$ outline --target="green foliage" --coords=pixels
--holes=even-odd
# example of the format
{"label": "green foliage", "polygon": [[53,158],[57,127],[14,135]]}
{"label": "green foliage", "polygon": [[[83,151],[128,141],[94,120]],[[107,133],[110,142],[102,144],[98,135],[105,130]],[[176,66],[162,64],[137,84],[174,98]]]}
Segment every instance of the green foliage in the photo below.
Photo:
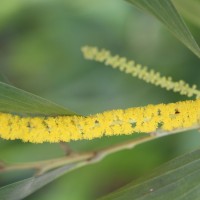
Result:
{"label": "green foliage", "polygon": [[113,193],[101,199],[119,199],[117,200],[131,199],[138,200],[136,199],[145,200],[156,200],[163,199],[161,200],[176,199],[184,200],[189,199],[199,199],[200,191],[200,184],[199,180],[200,176],[200,171],[199,167],[200,161],[200,149],[176,158],[167,163],[161,167],[155,170],[152,174],[141,180],[133,182]]}
{"label": "green foliage", "polygon": [[[133,5],[154,16],[187,47],[191,52],[184,48],[164,30],[157,22],[137,11],[121,1],[95,1],[89,0],[79,1],[38,1],[29,3],[19,0],[10,2],[5,0],[0,3],[0,41],[1,46],[0,59],[1,81],[9,80],[24,89],[22,90],[4,83],[0,83],[0,111],[25,115],[68,115],[76,114],[64,107],[69,107],[83,114],[87,114],[99,112],[109,109],[124,108],[155,103],[164,103],[179,100],[179,96],[153,87],[117,72],[83,60],[82,56],[79,50],[82,45],[89,44],[109,48],[122,55],[126,54],[138,62],[156,68],[167,75],[172,75],[178,79],[184,79],[192,84],[200,84],[198,76],[199,70],[199,61],[192,53],[200,57],[199,48],[190,31],[176,10],[180,10],[190,22],[190,26],[195,30],[196,40],[199,41],[199,1],[175,0],[176,9],[168,0],[129,0]],[[24,173],[6,173],[0,175],[0,199],[9,200],[26,198],[33,200],[39,199],[44,200],[58,199],[65,200],[67,195],[70,199],[94,199],[109,193],[131,181],[133,182],[108,196],[104,199],[133,199],[133,194],[136,198],[145,199],[161,199],[173,199],[177,197],[181,199],[198,199],[199,189],[199,150],[193,152],[177,158],[158,169],[151,175],[143,178],[136,182],[134,180],[172,158],[189,150],[200,147],[198,136],[195,131],[144,144],[133,150],[111,155],[101,163],[77,170],[66,175],[49,189],[49,187],[29,197],[29,195],[63,174],[72,170],[77,165],[71,165],[56,169],[37,177]],[[19,141],[6,141],[0,140],[1,159],[11,162],[26,162],[62,156],[58,146],[53,144],[45,144],[39,145],[25,144]],[[99,140],[75,142],[69,143],[73,150],[81,152],[88,151],[95,151],[106,146],[133,138],[133,137],[112,137]],[[32,93],[25,92],[24,90],[31,91]]]}
{"label": "green foliage", "polygon": [[40,176],[33,177],[14,183],[8,185],[4,187],[0,188],[0,195],[1,199],[6,200],[20,200],[26,197],[44,186],[49,183],[53,181],[61,176],[66,173],[72,170],[76,165],[77,164],[72,164],[53,170],[52,171]]}
{"label": "green foliage", "polygon": [[186,19],[187,19],[193,24],[199,27],[200,27],[200,23],[199,19],[200,17],[200,13],[199,0],[189,0],[191,1],[185,0],[176,0],[174,1],[173,1],[176,6],[177,4],[177,8],[179,9]]}
{"label": "green foliage", "polygon": [[186,46],[195,54],[199,57],[200,57],[200,50],[197,44],[189,30],[174,6],[170,0],[152,0],[154,1],[146,0],[128,0],[128,1],[144,11],[149,13],[154,16],[167,27],[169,31],[173,33],[176,37],[178,39]]}
{"label": "green foliage", "polygon": [[32,94],[12,86],[4,83],[0,83],[0,112],[16,113],[20,115],[25,114],[49,115],[69,115],[76,114],[64,108],[38,96]]}

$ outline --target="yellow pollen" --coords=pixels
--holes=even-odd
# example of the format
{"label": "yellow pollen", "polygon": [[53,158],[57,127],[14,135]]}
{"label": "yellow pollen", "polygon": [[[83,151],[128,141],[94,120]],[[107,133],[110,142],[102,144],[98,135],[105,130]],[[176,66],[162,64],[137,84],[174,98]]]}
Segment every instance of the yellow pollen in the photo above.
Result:
{"label": "yellow pollen", "polygon": [[67,116],[45,117],[23,117],[6,113],[0,113],[0,137],[9,140],[20,139],[26,142],[38,143],[47,142],[55,143],[61,141],[68,142],[72,140],[81,140],[85,139],[90,140],[95,138],[99,138],[103,136],[122,135],[129,135],[138,132],[150,133],[155,131],[158,129],[169,131],[180,128],[187,128],[199,124],[200,116],[200,100],[191,100],[174,103],[166,104],[150,105],[143,107],[129,108],[125,110],[113,110],[84,117],[80,116]]}

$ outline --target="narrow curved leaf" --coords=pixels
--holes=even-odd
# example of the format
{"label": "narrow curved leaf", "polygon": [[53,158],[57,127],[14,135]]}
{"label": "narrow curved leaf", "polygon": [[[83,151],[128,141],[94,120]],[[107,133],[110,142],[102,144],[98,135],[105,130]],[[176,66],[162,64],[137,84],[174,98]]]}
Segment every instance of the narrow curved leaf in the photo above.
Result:
{"label": "narrow curved leaf", "polygon": [[64,108],[54,103],[40,97],[27,92],[7,84],[0,82],[0,112],[5,112],[21,114],[50,115],[71,115],[75,114],[75,113]]}
{"label": "narrow curved leaf", "polygon": [[101,199],[113,199],[122,200],[126,199],[143,200],[158,200],[162,199],[163,200],[182,200],[193,199],[191,200],[199,199],[200,195],[200,149],[193,152],[186,154],[175,159],[169,162],[163,166],[156,170],[149,176],[137,181],[131,183],[117,191]]}
{"label": "narrow curved leaf", "polygon": [[0,189],[0,199],[3,200],[20,200],[28,196],[44,186],[58,178],[64,174],[71,171],[72,170],[78,165],[76,164],[71,164],[66,166],[65,166],[51,171],[40,176],[34,177],[29,178],[12,184],[10,184],[1,188]]}
{"label": "narrow curved leaf", "polygon": [[189,0],[191,1],[185,0],[174,0],[173,2],[176,6],[179,11],[180,9],[181,14],[186,18],[192,23],[197,26],[200,27],[200,1],[198,0]]}
{"label": "narrow curved leaf", "polygon": [[155,17],[165,25],[170,32],[174,34],[174,36],[178,39],[196,55],[200,58],[200,49],[194,38],[184,22],[182,18],[177,11],[173,4],[170,0],[126,0],[142,10],[148,13],[149,13]]}
{"label": "narrow curved leaf", "polygon": [[9,80],[8,79],[4,74],[0,72],[0,82],[1,82],[5,83],[10,84]]}

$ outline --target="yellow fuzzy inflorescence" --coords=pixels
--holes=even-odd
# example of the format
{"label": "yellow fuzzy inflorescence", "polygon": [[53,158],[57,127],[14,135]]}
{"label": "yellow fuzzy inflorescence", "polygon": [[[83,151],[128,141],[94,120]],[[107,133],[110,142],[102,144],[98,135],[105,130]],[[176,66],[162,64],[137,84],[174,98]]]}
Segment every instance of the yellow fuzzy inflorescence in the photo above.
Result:
{"label": "yellow fuzzy inflorescence", "polygon": [[194,95],[196,98],[200,98],[200,91],[196,89],[196,85],[191,86],[190,88],[189,84],[182,80],[181,80],[177,82],[173,81],[171,77],[169,77],[161,76],[159,72],[155,72],[154,70],[148,70],[148,68],[139,64],[135,64],[135,62],[133,61],[127,61],[127,59],[123,57],[117,56],[119,55],[112,56],[110,52],[110,51],[103,49],[99,50],[99,49],[95,47],[86,46],[81,49],[86,59],[92,60],[105,63],[105,65],[109,65],[114,68],[118,68],[120,70],[132,75],[133,76],[143,80],[154,85],[159,86],[168,90],[173,90],[174,92],[178,92],[182,95],[186,95],[186,96],[190,97]]}
{"label": "yellow fuzzy inflorescence", "polygon": [[86,139],[90,140],[95,138],[99,138],[105,135],[108,136],[125,134],[129,135],[136,132],[141,132],[148,133],[156,131],[158,128],[163,130],[170,131],[179,128],[186,128],[198,124],[200,119],[200,100],[180,102],[167,104],[151,105],[143,107],[130,108],[125,110],[117,110],[109,111],[85,117],[79,116],[67,116],[45,117],[22,117],[15,115],[4,113],[0,113],[0,137],[9,140],[20,139],[26,142],[38,143],[47,142],[58,142],[62,141],[67,142],[73,140],[79,140]]}

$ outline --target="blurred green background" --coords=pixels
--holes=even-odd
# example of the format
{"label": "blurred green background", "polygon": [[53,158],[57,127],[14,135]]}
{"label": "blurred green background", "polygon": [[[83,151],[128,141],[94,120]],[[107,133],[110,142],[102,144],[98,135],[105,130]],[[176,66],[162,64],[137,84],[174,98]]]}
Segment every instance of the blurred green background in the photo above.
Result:
{"label": "blurred green background", "polygon": [[[196,84],[200,89],[200,80],[198,76],[200,70],[198,58],[194,55],[175,38],[155,19],[139,11],[129,4],[121,0],[115,1],[99,0],[49,0],[33,1],[13,0],[9,1],[1,0],[0,5],[0,80],[53,101],[83,115],[95,113],[110,109],[125,108],[150,104],[174,102],[188,98],[151,85],[99,63],[84,60],[80,50],[81,46],[88,44],[110,49],[114,53],[120,54],[159,71],[164,75],[171,76],[176,80],[182,79],[191,84]],[[139,146],[132,150],[120,152],[109,156],[99,163],[82,168],[65,175],[27,198],[33,200],[52,200],[57,199],[61,200],[70,199],[75,200],[94,199],[114,190],[125,184],[146,174],[163,163],[177,156],[194,149],[200,147],[200,134],[196,131],[191,131],[156,140]],[[64,155],[58,144],[31,144],[18,141],[8,141],[0,140],[0,159],[9,162],[24,162],[54,158]],[[71,142],[69,146],[76,151],[82,151],[96,150],[122,141],[129,140],[136,136],[120,136],[118,137],[107,137],[90,141]],[[32,172],[23,171],[0,174],[0,186],[24,179],[32,175]],[[188,21],[187,22],[198,42],[200,40],[199,28]]]}

